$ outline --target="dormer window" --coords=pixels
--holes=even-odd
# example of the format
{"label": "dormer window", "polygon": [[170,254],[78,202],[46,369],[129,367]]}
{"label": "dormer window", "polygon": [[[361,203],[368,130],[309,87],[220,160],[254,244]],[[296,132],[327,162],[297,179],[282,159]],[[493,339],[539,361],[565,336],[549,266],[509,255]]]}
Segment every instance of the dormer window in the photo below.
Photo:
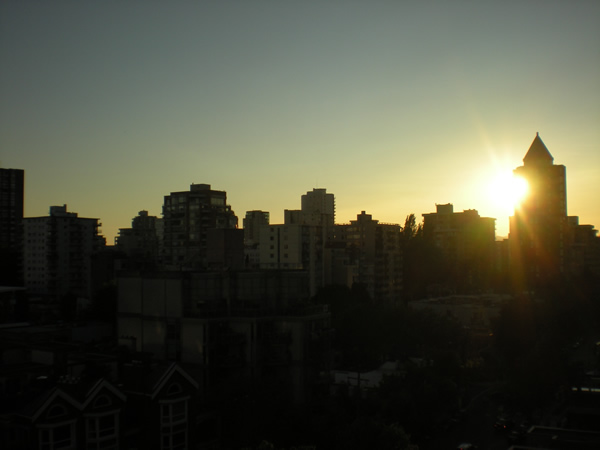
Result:
{"label": "dormer window", "polygon": [[170,396],[181,394],[183,391],[181,384],[175,382],[170,385],[167,390],[167,395]]}
{"label": "dormer window", "polygon": [[54,406],[50,407],[46,415],[47,419],[53,419],[61,417],[68,415],[67,414],[66,408],[62,405],[52,405]]}
{"label": "dormer window", "polygon": [[97,409],[105,407],[112,405],[112,401],[111,400],[108,396],[104,395],[100,395],[94,402],[93,405],[93,409]]}

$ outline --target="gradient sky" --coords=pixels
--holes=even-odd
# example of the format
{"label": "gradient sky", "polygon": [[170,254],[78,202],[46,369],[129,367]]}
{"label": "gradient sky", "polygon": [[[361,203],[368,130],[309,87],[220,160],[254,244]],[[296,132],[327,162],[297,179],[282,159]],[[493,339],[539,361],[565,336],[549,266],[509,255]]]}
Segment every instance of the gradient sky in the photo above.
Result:
{"label": "gradient sky", "polygon": [[160,217],[164,194],[188,189],[191,183],[206,183],[227,192],[229,202],[241,221],[247,210],[269,210],[273,224],[283,222],[283,209],[300,209],[300,196],[318,186],[336,195],[337,223],[347,223],[363,210],[384,223],[403,223],[406,215],[434,212],[436,203],[453,203],[456,211],[476,208],[482,216],[497,218],[497,235],[507,235],[509,210],[489,195],[490,180],[520,165],[537,131],[558,164],[567,166],[568,214],[580,216],[580,222],[600,226],[600,4],[599,0],[432,1],[274,1],[3,1],[0,5],[0,166],[26,170],[25,216],[47,215],[49,206],[65,204],[82,217],[99,217],[108,243],[142,208]]}

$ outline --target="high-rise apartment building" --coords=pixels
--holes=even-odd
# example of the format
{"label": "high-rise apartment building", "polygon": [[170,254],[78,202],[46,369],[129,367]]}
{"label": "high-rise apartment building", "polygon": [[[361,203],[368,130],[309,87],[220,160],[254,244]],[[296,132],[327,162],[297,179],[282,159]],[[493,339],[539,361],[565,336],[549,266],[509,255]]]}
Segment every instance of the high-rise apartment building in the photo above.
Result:
{"label": "high-rise apartment building", "polygon": [[50,206],[50,216],[24,218],[24,275],[25,285],[31,293],[46,296],[53,301],[67,294],[72,294],[78,297],[90,299],[92,294],[92,275],[91,271],[92,255],[104,247],[104,238],[98,235],[99,219],[78,217],[77,213],[67,211],[67,206]]}
{"label": "high-rise apartment building", "polygon": [[452,204],[436,204],[436,212],[424,214],[423,231],[425,239],[434,244],[443,257],[448,270],[453,269],[456,273],[454,284],[460,285],[462,289],[477,289],[486,287],[491,281],[495,268],[495,219],[480,216],[477,210],[466,210],[462,212],[454,212]]}
{"label": "high-rise apartment building", "polygon": [[270,217],[269,212],[257,210],[247,211],[244,220],[243,218],[244,239],[245,245],[253,245],[259,242],[260,228],[264,225],[269,225],[270,221]]}
{"label": "high-rise apartment building", "polygon": [[22,243],[23,233],[22,224],[24,204],[24,171],[20,169],[6,169],[0,168],[0,285],[22,285],[22,275],[21,271],[22,265]]}
{"label": "high-rise apartment building", "polygon": [[163,214],[164,224],[163,239],[163,262],[166,268],[195,269],[207,268],[207,261],[208,229],[237,229],[238,219],[227,202],[227,196],[225,191],[212,190],[209,184],[192,184],[189,191],[174,192],[164,197]]}
{"label": "high-rise apartment building", "polygon": [[523,165],[514,170],[514,175],[523,178],[527,182],[528,190],[526,195],[514,212],[514,216],[510,218],[510,250],[511,270],[517,282],[526,283],[522,286],[535,286],[557,277],[564,272],[565,258],[565,230],[567,219],[566,180],[566,166],[553,164],[553,158],[538,134],[537,134],[523,160]]}
{"label": "high-rise apartment building", "polygon": [[259,246],[259,259],[261,268],[280,269],[299,269],[307,271],[309,275],[310,291],[313,296],[324,284],[323,250],[325,243],[331,239],[335,220],[335,201],[334,194],[327,193],[325,189],[314,189],[301,196],[301,210],[284,210],[284,225],[277,225],[261,226]]}
{"label": "high-rise apartment building", "polygon": [[402,289],[402,253],[400,237],[401,226],[397,224],[385,224],[373,219],[371,215],[363,211],[349,224],[335,225],[335,237],[326,247],[326,284],[348,285],[359,284],[365,287],[371,298],[379,302],[394,303],[400,300]]}
{"label": "high-rise apartment building", "polygon": [[260,269],[307,270],[310,262],[308,249],[309,237],[309,231],[308,227],[298,224],[279,224],[261,227],[259,250]]}
{"label": "high-rise apartment building", "polygon": [[150,215],[144,210],[139,212],[137,216],[132,219],[132,224],[131,228],[119,228],[119,234],[115,240],[115,245],[118,250],[124,253],[135,264],[139,264],[143,267],[150,267],[157,263],[159,259],[159,254],[162,242],[162,219]]}
{"label": "high-rise apartment building", "polygon": [[311,190],[301,197],[301,212],[303,224],[315,226],[333,226],[335,222],[335,201],[334,194],[328,193],[327,194],[326,189],[314,188],[312,192]]}
{"label": "high-rise apartment building", "polygon": [[600,281],[600,237],[597,236],[598,232],[593,225],[585,224],[579,224],[579,216],[568,216],[565,234],[565,241],[567,244],[565,251],[566,256],[565,271],[566,275],[573,277],[595,277]]}
{"label": "high-rise apartment building", "polygon": [[259,245],[261,228],[264,226],[269,225],[270,221],[269,212],[257,210],[252,211],[247,211],[244,220],[243,218],[244,241],[244,249],[247,268],[258,268],[260,265],[260,250]]}

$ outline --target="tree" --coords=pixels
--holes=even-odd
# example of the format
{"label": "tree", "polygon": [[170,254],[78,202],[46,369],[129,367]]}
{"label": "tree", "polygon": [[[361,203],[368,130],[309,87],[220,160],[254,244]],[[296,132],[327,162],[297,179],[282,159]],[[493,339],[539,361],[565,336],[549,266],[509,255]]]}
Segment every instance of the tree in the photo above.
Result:
{"label": "tree", "polygon": [[403,242],[407,243],[416,238],[422,237],[423,229],[423,223],[417,225],[416,221],[416,217],[414,213],[412,213],[406,216],[404,226],[401,231],[401,234]]}
{"label": "tree", "polygon": [[445,284],[448,279],[451,278],[448,265],[445,264],[443,256],[432,240],[425,235],[423,223],[417,224],[415,214],[410,214],[406,217],[404,226],[401,232],[401,236],[403,249],[403,273],[404,295],[406,301],[421,298],[426,295],[428,287],[438,284],[439,285]]}

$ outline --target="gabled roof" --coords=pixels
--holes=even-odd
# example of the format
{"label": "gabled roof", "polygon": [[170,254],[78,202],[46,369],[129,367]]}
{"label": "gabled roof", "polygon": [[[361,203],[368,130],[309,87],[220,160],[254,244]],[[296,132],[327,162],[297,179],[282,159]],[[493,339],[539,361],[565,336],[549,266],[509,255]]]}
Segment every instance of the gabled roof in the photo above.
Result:
{"label": "gabled roof", "polygon": [[86,408],[96,397],[101,390],[105,389],[109,391],[116,397],[122,401],[126,401],[126,396],[111,383],[103,378],[96,381],[96,382],[86,393],[85,399],[82,405],[82,408]]}
{"label": "gabled roof", "polygon": [[81,406],[80,403],[61,389],[57,387],[55,387],[40,399],[40,400],[37,404],[33,406],[31,413],[32,421],[35,422],[46,409],[58,398],[62,399],[76,408],[80,410]]}
{"label": "gabled roof", "polygon": [[162,374],[158,380],[153,387],[152,398],[155,398],[156,396],[165,385],[170,378],[176,373],[178,373],[182,376],[196,389],[198,389],[198,385],[196,381],[187,374],[180,366],[173,362]]}
{"label": "gabled roof", "polygon": [[30,417],[34,422],[38,419],[42,413],[58,399],[63,400],[78,410],[82,410],[90,404],[102,390],[108,390],[116,397],[122,401],[126,401],[126,396],[110,382],[102,378],[88,382],[78,382],[74,384],[61,384],[41,392],[29,402],[21,406],[18,412],[21,416]]}
{"label": "gabled roof", "polygon": [[146,395],[153,399],[159,394],[161,390],[172,378],[176,374],[182,376],[194,389],[198,389],[198,383],[183,369],[178,364],[173,362],[168,365],[164,364],[140,365],[141,366],[132,365],[124,368],[130,370],[125,370],[121,379],[124,385],[124,391],[131,394]]}
{"label": "gabled roof", "polygon": [[537,164],[541,163],[546,164],[552,164],[554,159],[539,136],[539,133],[536,133],[536,136],[531,145],[528,151],[523,159],[524,164]]}

